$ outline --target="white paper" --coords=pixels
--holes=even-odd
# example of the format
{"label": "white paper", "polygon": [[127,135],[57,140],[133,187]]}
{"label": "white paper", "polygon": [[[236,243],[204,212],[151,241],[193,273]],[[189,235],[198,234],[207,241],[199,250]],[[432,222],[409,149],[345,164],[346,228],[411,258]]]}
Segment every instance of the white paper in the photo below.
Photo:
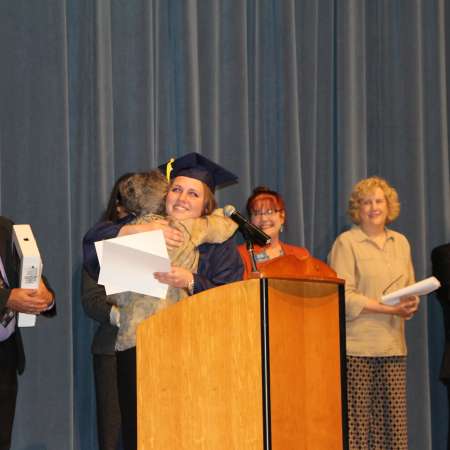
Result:
{"label": "white paper", "polygon": [[128,291],[131,291],[160,298],[165,298],[167,293],[168,285],[161,283],[154,278],[153,273],[170,271],[170,262],[162,230],[155,230],[96,242],[95,246],[100,265],[100,271],[98,283],[104,285],[107,295]]}
{"label": "white paper", "polygon": [[103,245],[103,242],[105,241],[97,241],[95,242],[94,243],[95,247],[100,267],[102,264]]}
{"label": "white paper", "polygon": [[[15,250],[20,259],[20,271],[19,284],[21,288],[30,289],[37,289],[40,283],[42,272],[42,262],[37,244],[30,225],[28,224],[17,224],[13,226],[13,242]],[[18,313],[18,327],[34,327],[36,324],[36,315],[32,314]]]}
{"label": "white paper", "polygon": [[34,327],[36,323],[36,315],[32,314],[23,313],[19,313],[18,316],[18,326],[21,327]]}
{"label": "white paper", "polygon": [[419,296],[426,295],[436,290],[441,286],[439,281],[434,277],[430,277],[411,285],[406,287],[395,291],[391,293],[381,296],[382,303],[389,305],[394,305],[400,303],[400,298],[410,296]]}

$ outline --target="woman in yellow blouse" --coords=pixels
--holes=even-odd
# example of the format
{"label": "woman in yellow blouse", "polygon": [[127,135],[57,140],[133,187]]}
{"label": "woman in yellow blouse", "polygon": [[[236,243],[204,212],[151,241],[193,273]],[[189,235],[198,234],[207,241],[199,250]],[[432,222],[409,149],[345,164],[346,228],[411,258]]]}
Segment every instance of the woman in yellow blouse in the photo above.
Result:
{"label": "woman in yellow blouse", "polygon": [[383,178],[371,177],[360,181],[354,186],[350,197],[348,212],[355,226],[338,236],[329,255],[329,264],[346,283],[346,334],[349,430],[350,449],[390,449],[407,450],[406,383],[406,347],[404,329],[404,321],[411,318],[418,309],[418,299],[414,297],[403,298],[396,306],[381,304],[382,295],[414,283],[414,273],[409,244],[405,236],[385,227],[398,217],[400,209],[397,192]]}

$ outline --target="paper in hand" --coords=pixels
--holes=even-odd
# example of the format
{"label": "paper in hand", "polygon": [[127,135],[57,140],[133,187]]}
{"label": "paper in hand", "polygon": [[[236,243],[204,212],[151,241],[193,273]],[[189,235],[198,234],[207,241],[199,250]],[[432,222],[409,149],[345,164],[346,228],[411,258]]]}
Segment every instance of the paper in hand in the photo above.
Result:
{"label": "paper in hand", "polygon": [[434,277],[430,277],[411,285],[388,294],[382,296],[381,301],[384,304],[391,305],[395,305],[400,302],[400,298],[410,296],[419,296],[426,295],[436,290],[441,286],[439,281]]}
{"label": "paper in hand", "polygon": [[160,298],[165,298],[167,293],[168,285],[161,283],[153,277],[153,273],[170,271],[171,266],[162,230],[154,230],[96,242],[95,246],[100,266],[100,271],[98,283],[104,285],[107,295],[128,291],[135,292]]}

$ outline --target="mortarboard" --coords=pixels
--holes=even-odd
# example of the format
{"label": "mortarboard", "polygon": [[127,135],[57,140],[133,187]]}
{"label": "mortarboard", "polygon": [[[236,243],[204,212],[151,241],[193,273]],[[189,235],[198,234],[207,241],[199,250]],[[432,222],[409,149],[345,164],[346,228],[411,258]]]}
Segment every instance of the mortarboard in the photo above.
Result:
{"label": "mortarboard", "polygon": [[194,152],[182,156],[176,159],[172,159],[158,168],[167,176],[169,181],[178,176],[184,176],[202,181],[214,192],[216,187],[218,187],[231,184],[237,181],[238,177],[234,174],[200,154]]}

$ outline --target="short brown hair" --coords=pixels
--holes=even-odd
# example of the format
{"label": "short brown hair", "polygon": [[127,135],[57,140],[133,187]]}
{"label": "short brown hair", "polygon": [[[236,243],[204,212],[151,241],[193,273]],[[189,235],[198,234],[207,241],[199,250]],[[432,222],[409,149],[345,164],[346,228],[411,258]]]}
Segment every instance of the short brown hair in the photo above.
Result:
{"label": "short brown hair", "polygon": [[151,213],[156,214],[165,214],[165,200],[168,190],[169,184],[167,180],[159,170],[152,170],[152,171],[133,174],[121,183],[119,187],[119,191],[121,196],[121,204],[128,212],[139,216]]}
{"label": "short brown hair", "polygon": [[360,223],[360,217],[359,212],[361,199],[372,193],[376,188],[380,188],[384,194],[387,202],[388,212],[386,220],[386,224],[393,222],[399,215],[400,211],[400,204],[397,191],[384,179],[377,176],[366,178],[359,181],[353,186],[349,199],[347,212],[353,223],[359,225]]}

